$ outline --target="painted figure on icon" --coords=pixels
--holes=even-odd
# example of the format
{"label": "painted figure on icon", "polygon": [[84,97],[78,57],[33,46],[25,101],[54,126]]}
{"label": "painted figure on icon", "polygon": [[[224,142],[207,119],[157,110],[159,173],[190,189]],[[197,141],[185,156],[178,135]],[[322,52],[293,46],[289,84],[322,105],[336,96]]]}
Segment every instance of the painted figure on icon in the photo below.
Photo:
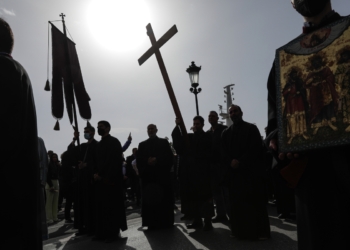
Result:
{"label": "painted figure on icon", "polygon": [[308,105],[306,94],[303,81],[301,75],[302,75],[301,70],[297,67],[293,67],[287,72],[286,77],[287,77],[286,84],[283,90],[283,95],[285,102],[285,106],[284,115],[287,120],[287,132],[288,144],[291,144],[293,139],[297,136],[302,136],[305,140],[309,139],[306,133],[307,133],[306,113],[307,113]]}
{"label": "painted figure on icon", "polygon": [[350,46],[348,45],[338,51],[337,56],[337,63],[338,65],[335,74],[335,81],[337,85],[340,90],[339,104],[339,109],[343,116],[343,121],[347,126],[345,129],[346,132],[350,132]]}
{"label": "painted figure on icon", "polygon": [[313,134],[316,135],[320,127],[330,127],[333,131],[337,131],[339,129],[333,124],[336,120],[336,113],[338,101],[338,95],[335,88],[335,79],[334,75],[331,70],[327,65],[327,61],[325,56],[321,51],[309,58],[306,66],[309,73],[305,80],[305,85],[309,92],[309,103],[310,107],[309,118],[310,123],[313,130]]}

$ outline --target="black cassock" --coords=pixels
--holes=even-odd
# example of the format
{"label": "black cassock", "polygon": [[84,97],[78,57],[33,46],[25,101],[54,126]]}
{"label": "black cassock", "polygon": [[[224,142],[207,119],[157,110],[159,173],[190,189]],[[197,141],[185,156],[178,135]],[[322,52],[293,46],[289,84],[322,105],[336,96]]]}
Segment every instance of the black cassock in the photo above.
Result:
{"label": "black cassock", "polygon": [[[248,239],[255,240],[261,237],[270,237],[270,232],[269,221],[266,207],[265,192],[263,183],[264,165],[262,151],[262,140],[258,129],[255,125],[242,121],[224,130],[222,134],[222,147],[225,160],[226,172],[224,181],[229,188],[231,212],[230,217],[232,234],[239,239]],[[236,170],[230,167],[232,159],[239,160],[239,166]]]}
{"label": "black cassock", "polygon": [[[37,125],[36,112],[31,83],[28,75],[23,67],[9,56],[0,55],[0,74],[1,88],[0,95],[1,109],[0,114],[2,118],[1,125],[3,147],[1,154],[2,193],[1,198],[4,203],[1,207],[2,215],[2,225],[6,230],[4,235],[2,235],[1,246],[9,246],[16,245],[16,249],[42,249],[42,241],[40,211],[40,182]],[[24,217],[18,215],[23,214],[24,208],[27,216]]]}
{"label": "black cassock", "polygon": [[[95,233],[95,226],[96,222],[95,209],[96,204],[95,199],[95,184],[93,176],[96,172],[97,161],[96,156],[96,150],[98,142],[94,139],[89,143],[81,143],[80,148],[71,144],[68,147],[68,152],[72,155],[76,169],[77,184],[75,189],[74,224],[78,228],[79,232],[84,232]],[[80,160],[88,165],[84,168],[80,169],[77,167]]]}
{"label": "black cassock", "polygon": [[182,212],[186,215],[195,218],[212,218],[215,214],[212,200],[211,177],[211,167],[212,145],[212,139],[211,135],[203,131],[192,134],[188,134],[189,138],[189,147],[186,149],[181,132],[178,126],[176,126],[172,133],[175,148],[177,152],[181,152],[181,161],[182,159],[181,168],[180,185]]}
{"label": "black cassock", "polygon": [[[320,149],[301,153],[307,160],[307,164],[304,172],[295,189],[295,195],[297,218],[298,250],[321,249],[350,249],[350,243],[349,239],[350,231],[350,153],[350,145],[345,146],[324,149]],[[277,127],[276,80],[276,73],[274,63],[268,79],[268,121],[267,134],[273,132]],[[313,28],[304,29],[305,33],[314,31],[342,19],[338,13],[332,12],[317,26]]]}
{"label": "black cassock", "polygon": [[[173,162],[173,154],[169,142],[165,139],[154,137],[142,142],[138,145],[137,160],[137,166],[142,183],[142,226],[155,227],[169,227],[173,225],[174,221],[174,201],[171,178],[171,173],[170,173]],[[148,161],[149,157],[153,157],[157,158],[155,166],[148,165]]]}
{"label": "black cassock", "polygon": [[105,137],[102,137],[101,141],[97,144],[96,152],[97,154],[97,167],[96,172],[102,179],[96,182],[96,226],[96,237],[101,238],[113,238],[117,236],[120,230],[125,231],[127,228],[122,185],[123,178],[122,173],[122,148],[118,139],[111,136],[110,134]]}

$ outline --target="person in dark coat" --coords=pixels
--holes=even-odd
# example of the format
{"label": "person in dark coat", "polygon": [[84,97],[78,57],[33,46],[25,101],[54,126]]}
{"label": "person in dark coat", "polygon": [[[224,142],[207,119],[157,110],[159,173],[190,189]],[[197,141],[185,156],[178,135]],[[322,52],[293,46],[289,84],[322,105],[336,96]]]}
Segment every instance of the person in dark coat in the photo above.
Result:
{"label": "person in dark coat", "polygon": [[40,164],[40,175],[41,187],[40,204],[41,208],[40,208],[42,227],[42,238],[43,240],[47,240],[49,236],[48,231],[48,227],[46,222],[46,218],[45,203],[46,203],[45,198],[45,188],[47,175],[49,160],[46,149],[44,141],[42,138],[38,137],[38,148]]}
{"label": "person in dark coat", "polygon": [[[302,164],[306,167],[295,188],[298,246],[298,250],[331,249],[350,249],[350,244],[348,238],[350,234],[350,185],[350,159],[349,154],[350,150],[350,146],[341,146],[331,148],[315,150],[296,154],[293,152],[278,154],[281,160],[288,158],[297,170],[303,168]],[[332,10],[331,0],[307,0],[299,1],[293,0],[292,3],[294,8],[303,16],[305,21],[303,29],[303,34],[308,34],[343,19],[339,14]],[[276,77],[275,63],[273,65],[268,80],[268,126],[267,133],[270,134],[277,130]],[[278,153],[277,136],[270,141],[270,147]]]}
{"label": "person in dark coat", "polygon": [[123,159],[122,152],[122,147],[119,140],[109,134],[111,127],[108,121],[101,121],[97,123],[98,133],[101,137],[101,141],[97,143],[96,153],[97,167],[94,176],[96,192],[96,229],[95,236],[91,239],[99,241],[103,240],[108,243],[113,241],[119,237],[120,230],[124,231],[127,230],[126,216],[123,198],[123,194],[122,181],[123,183],[122,168]]}
{"label": "person in dark coat", "polygon": [[98,142],[94,139],[95,131],[95,127],[89,126],[84,128],[84,137],[87,141],[86,143],[82,143],[79,147],[74,145],[79,135],[75,131],[73,141],[69,146],[67,151],[73,158],[73,164],[75,167],[75,172],[77,184],[75,190],[75,206],[74,223],[78,230],[77,235],[87,234],[91,235],[95,234],[96,226],[95,205],[95,184],[93,176],[95,174],[97,162],[96,155],[96,150]]}
{"label": "person in dark coat", "polygon": [[[20,63],[13,59],[11,55],[13,48],[14,40],[11,28],[7,22],[0,18],[0,72],[1,86],[0,97],[1,109],[0,113],[2,118],[1,126],[2,136],[5,145],[1,152],[1,161],[3,181],[2,182],[2,199],[5,203],[2,207],[2,225],[6,229],[2,236],[1,245],[6,246],[12,246],[15,241],[16,249],[20,250],[29,248],[35,250],[42,249],[42,240],[40,206],[40,174],[36,111],[31,83],[27,73]],[[23,207],[28,215],[25,219],[19,214],[23,214]]]}
{"label": "person in dark coat", "polygon": [[157,127],[153,123],[147,126],[147,131],[149,138],[139,144],[136,158],[137,166],[142,183],[142,226],[147,226],[149,230],[162,228],[172,227],[174,223],[174,200],[170,173],[173,161],[173,154],[169,142],[165,139],[157,137]]}
{"label": "person in dark coat", "polygon": [[221,135],[223,131],[228,127],[218,123],[219,117],[216,111],[210,111],[208,118],[209,123],[211,124],[211,128],[207,132],[212,138],[212,145],[211,179],[213,196],[216,206],[216,217],[212,219],[212,222],[218,222],[227,221],[227,216],[229,213],[229,209],[228,188],[223,186],[223,168],[221,142]]}
{"label": "person in dark coat", "polygon": [[[182,142],[184,143],[180,144],[174,145],[176,151],[182,152],[184,172],[183,177],[186,179],[182,182],[186,183],[185,190],[187,194],[186,206],[185,214],[193,219],[192,223],[187,225],[187,229],[199,228],[203,228],[204,231],[208,231],[213,229],[211,218],[215,215],[213,203],[213,198],[211,186],[211,167],[212,141],[211,135],[203,131],[204,124],[204,120],[200,115],[193,118],[193,127],[194,133],[189,135],[189,144],[187,147],[184,141],[183,136],[178,125],[182,122],[178,119],[175,120],[177,125],[172,132],[173,141]],[[204,218],[204,228],[203,223],[202,218]]]}
{"label": "person in dark coat", "polygon": [[229,187],[231,212],[230,217],[232,236],[245,240],[261,240],[270,238],[270,229],[268,216],[266,206],[266,198],[263,179],[265,168],[263,160],[262,141],[258,128],[254,125],[242,120],[243,113],[240,107],[236,105],[232,105],[229,111],[233,124],[222,132],[222,145],[225,163],[227,170],[226,179],[225,181]]}
{"label": "person in dark coat", "polygon": [[131,197],[132,199],[136,198],[136,205],[138,206],[140,205],[141,197],[140,184],[140,180],[138,175],[132,165],[132,163],[136,158],[138,148],[133,148],[132,151],[132,155],[128,156],[126,159],[126,175],[129,180],[130,184],[131,192]]}
{"label": "person in dark coat", "polygon": [[189,194],[187,192],[187,186],[189,185],[187,176],[185,163],[184,161],[185,151],[185,147],[183,144],[183,139],[181,134],[180,129],[174,129],[172,133],[173,146],[176,151],[177,156],[176,159],[176,177],[178,180],[179,189],[178,187],[181,204],[181,213],[185,216],[183,216],[179,219],[185,221],[189,220],[193,219],[189,214],[190,198]]}
{"label": "person in dark coat", "polygon": [[[65,223],[73,223],[70,212],[74,201],[75,195],[76,185],[77,180],[74,167],[74,163],[73,158],[71,153],[67,151],[65,151],[65,152],[61,154],[61,163],[59,179],[61,180],[59,181],[60,187],[60,193],[62,193],[62,197],[65,197],[66,200],[65,205],[65,212],[64,210],[65,218]],[[77,214],[76,208],[74,212],[75,217]]]}

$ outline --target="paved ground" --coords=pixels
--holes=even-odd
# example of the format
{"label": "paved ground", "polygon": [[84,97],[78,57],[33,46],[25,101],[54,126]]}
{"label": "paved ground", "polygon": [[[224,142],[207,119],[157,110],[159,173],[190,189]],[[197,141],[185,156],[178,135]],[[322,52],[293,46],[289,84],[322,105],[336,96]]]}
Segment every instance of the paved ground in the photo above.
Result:
{"label": "paved ground", "polygon": [[64,220],[49,227],[50,239],[44,242],[44,250],[51,250],[55,249],[66,250],[90,250],[94,249],[103,250],[163,250],[195,250],[199,249],[204,250],[216,250],[229,249],[246,250],[261,249],[296,250],[297,246],[296,227],[295,223],[278,220],[275,208],[268,206],[270,216],[271,232],[272,239],[264,241],[240,241],[229,237],[230,232],[227,224],[217,223],[213,224],[215,230],[207,232],[200,230],[187,230],[183,221],[179,221],[182,215],[178,210],[174,211],[175,215],[175,228],[149,232],[144,228],[141,227],[141,220],[139,210],[130,206],[127,211],[128,217],[128,230],[120,234],[124,238],[112,243],[95,242],[90,240],[92,238],[85,236],[77,237],[73,236],[76,230],[72,229],[72,225],[64,224]]}

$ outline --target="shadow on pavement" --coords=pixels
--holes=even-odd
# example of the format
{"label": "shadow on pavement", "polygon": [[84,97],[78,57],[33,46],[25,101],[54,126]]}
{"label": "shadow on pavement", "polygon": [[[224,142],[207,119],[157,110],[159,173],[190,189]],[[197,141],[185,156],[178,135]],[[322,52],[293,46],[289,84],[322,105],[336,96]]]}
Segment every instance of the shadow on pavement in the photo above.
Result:
{"label": "shadow on pavement", "polygon": [[61,236],[72,234],[72,231],[70,230],[73,230],[73,224],[64,224],[57,230],[49,233],[49,240],[57,237],[63,237]]}
{"label": "shadow on pavement", "polygon": [[273,226],[277,227],[284,230],[291,231],[296,231],[297,229],[296,222],[287,222],[290,224],[283,223],[285,222],[280,219],[271,217],[269,217],[270,225]]}
{"label": "shadow on pavement", "polygon": [[207,232],[200,230],[194,232],[189,234],[190,238],[191,237],[207,248],[212,250],[229,249],[236,249],[245,250],[260,249],[293,250],[297,250],[297,242],[285,235],[277,232],[271,232],[271,239],[263,241],[255,241],[239,240],[229,237],[230,233],[228,229],[219,228],[215,228],[214,230]]}
{"label": "shadow on pavement", "polygon": [[[119,239],[113,242],[109,243],[95,241],[91,241],[91,237],[81,237],[79,238],[71,238],[67,243],[62,249],[63,250],[83,249],[86,250],[94,249],[113,250],[117,249],[130,250],[137,250],[134,248],[126,245],[127,243],[128,238],[127,237]],[[58,249],[58,247],[55,248]]]}
{"label": "shadow on pavement", "polygon": [[144,231],[144,235],[145,235],[150,245],[152,250],[177,250],[181,249],[192,250],[198,250],[186,237],[175,225],[173,228],[159,230],[151,231]]}

